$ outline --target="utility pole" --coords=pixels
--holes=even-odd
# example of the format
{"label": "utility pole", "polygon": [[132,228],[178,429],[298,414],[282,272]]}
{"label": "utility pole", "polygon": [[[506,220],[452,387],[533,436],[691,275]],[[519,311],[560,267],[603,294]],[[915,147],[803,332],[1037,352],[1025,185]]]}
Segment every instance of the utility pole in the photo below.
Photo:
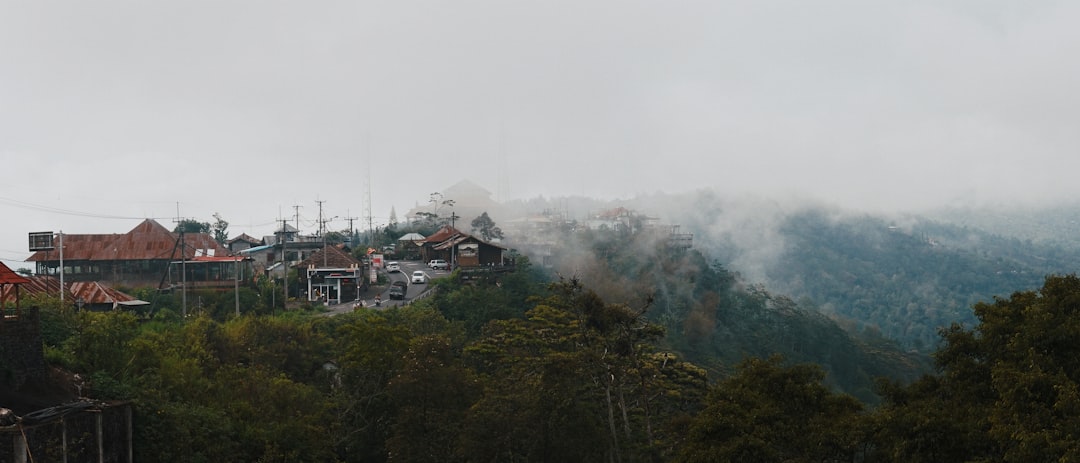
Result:
{"label": "utility pole", "polygon": [[[349,224],[349,236],[350,244],[355,234],[354,228],[353,226],[354,222],[357,218],[351,216],[347,209],[347,217],[344,218]],[[354,247],[359,243],[352,243]]]}
{"label": "utility pole", "polygon": [[235,314],[238,318],[240,316],[239,289],[240,273],[239,260],[239,256],[234,256],[234,271],[236,272],[234,285],[235,303]]}
{"label": "utility pole", "polygon": [[318,216],[319,228],[318,234],[321,238],[324,234],[325,230],[325,222],[323,219],[323,203],[325,203],[325,200],[316,200],[319,208]]}
{"label": "utility pole", "polygon": [[281,220],[282,225],[281,232],[282,255],[283,273],[283,290],[284,296],[283,303],[283,307],[287,309],[288,293],[288,263],[286,246],[287,242],[287,238],[286,219]]}
{"label": "utility pole", "polygon": [[294,214],[295,226],[297,230],[297,233],[299,233],[299,211],[300,205],[295,205],[293,206],[294,210]]}
{"label": "utility pole", "polygon": [[371,187],[371,179],[370,156],[368,159],[368,179],[366,187],[366,191],[365,210],[368,223],[368,248],[374,248],[374,232],[371,200],[372,202]]}
{"label": "utility pole", "polygon": [[185,219],[180,216],[179,202],[177,204],[177,217],[174,222],[178,224],[179,232],[179,239],[181,258],[181,283],[182,305],[182,317],[186,319],[187,313],[186,271],[186,241],[185,234],[186,230],[185,221],[194,221],[194,219]]}
{"label": "utility pole", "polygon": [[61,229],[59,232],[59,256],[60,262],[59,267],[60,299],[61,304],[63,304],[65,296],[64,277],[64,254],[63,233]]}

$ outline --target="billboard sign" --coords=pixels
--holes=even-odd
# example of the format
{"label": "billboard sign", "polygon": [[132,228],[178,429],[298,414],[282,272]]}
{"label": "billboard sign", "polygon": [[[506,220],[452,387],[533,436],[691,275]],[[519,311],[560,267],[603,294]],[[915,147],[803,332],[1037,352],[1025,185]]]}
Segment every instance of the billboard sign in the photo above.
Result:
{"label": "billboard sign", "polygon": [[33,252],[40,251],[54,250],[54,233],[50,231],[45,232],[29,232],[29,251]]}

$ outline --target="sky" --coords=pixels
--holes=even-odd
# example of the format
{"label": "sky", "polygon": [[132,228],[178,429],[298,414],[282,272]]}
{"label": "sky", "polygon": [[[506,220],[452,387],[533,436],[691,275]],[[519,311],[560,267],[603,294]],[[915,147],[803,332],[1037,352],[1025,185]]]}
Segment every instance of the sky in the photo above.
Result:
{"label": "sky", "polygon": [[125,233],[147,217],[171,227],[178,216],[211,223],[215,212],[230,223],[229,234],[269,235],[277,221],[301,215],[302,229],[315,230],[321,207],[329,229],[348,229],[348,218],[378,225],[466,178],[505,200],[574,195],[613,199],[710,189],[727,194],[781,194],[811,197],[855,208],[914,209],[954,204],[1072,199],[1079,192],[1080,82],[1080,3],[1063,1],[805,1],[466,0],[452,1],[2,1],[0,12],[0,260],[15,268],[26,257],[28,232]]}

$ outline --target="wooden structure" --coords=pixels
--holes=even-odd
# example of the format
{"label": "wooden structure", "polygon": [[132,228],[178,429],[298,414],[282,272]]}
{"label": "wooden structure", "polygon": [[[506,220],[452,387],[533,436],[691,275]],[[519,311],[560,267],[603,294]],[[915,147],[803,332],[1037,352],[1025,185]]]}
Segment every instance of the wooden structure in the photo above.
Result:
{"label": "wooden structure", "polygon": [[21,315],[20,298],[20,286],[31,283],[29,279],[13,271],[0,261],[0,309],[2,309],[2,316],[8,317],[8,309],[5,302],[6,300],[5,296],[9,290],[13,293],[13,298],[14,304],[12,315],[17,318]]}
{"label": "wooden structure", "polygon": [[329,304],[339,304],[343,302],[358,300],[360,295],[369,285],[369,267],[349,254],[343,246],[325,246],[298,264],[298,276],[301,280],[301,285],[306,287],[306,299],[310,302],[323,302]]}

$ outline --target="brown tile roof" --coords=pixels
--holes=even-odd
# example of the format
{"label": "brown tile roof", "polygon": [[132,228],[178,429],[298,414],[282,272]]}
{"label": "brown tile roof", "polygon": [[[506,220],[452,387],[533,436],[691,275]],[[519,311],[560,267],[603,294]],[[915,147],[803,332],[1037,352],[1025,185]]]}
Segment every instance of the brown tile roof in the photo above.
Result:
{"label": "brown tile roof", "polygon": [[[70,234],[63,234],[64,260],[145,260],[180,259],[180,251],[176,245],[179,236],[152,219],[147,219],[126,234],[92,234],[88,235]],[[228,255],[228,250],[215,241],[208,233],[188,233],[184,235],[186,258],[195,257],[202,250],[208,249],[213,250],[214,255]],[[59,250],[38,251],[28,258],[27,262],[54,261],[59,260]]]}
{"label": "brown tile roof", "polygon": [[361,262],[353,257],[337,246],[327,246],[314,253],[306,259],[297,264],[297,268],[305,268],[312,265],[317,268],[349,268],[353,266],[360,266]]}

